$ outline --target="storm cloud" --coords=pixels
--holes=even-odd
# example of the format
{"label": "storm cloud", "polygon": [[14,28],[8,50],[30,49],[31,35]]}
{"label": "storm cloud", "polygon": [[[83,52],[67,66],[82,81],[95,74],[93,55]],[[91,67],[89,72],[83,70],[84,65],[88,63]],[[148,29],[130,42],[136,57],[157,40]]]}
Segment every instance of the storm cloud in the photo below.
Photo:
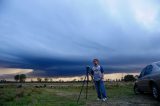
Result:
{"label": "storm cloud", "polygon": [[160,47],[159,43],[160,37],[160,23],[159,19],[160,13],[159,0],[124,0],[120,1],[114,0],[75,0],[62,0],[64,1],[55,0],[0,0],[0,67],[5,68],[19,68],[39,70],[44,71],[48,75],[79,75],[84,73],[85,67],[87,65],[91,65],[92,58],[99,58],[106,72],[138,72],[145,65],[152,62],[160,60]]}

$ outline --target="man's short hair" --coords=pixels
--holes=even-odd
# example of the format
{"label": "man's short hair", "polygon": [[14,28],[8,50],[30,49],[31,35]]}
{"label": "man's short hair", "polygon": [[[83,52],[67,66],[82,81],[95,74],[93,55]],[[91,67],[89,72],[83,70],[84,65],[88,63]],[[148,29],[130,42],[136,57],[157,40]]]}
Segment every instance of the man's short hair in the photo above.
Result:
{"label": "man's short hair", "polygon": [[99,62],[99,59],[95,58],[95,59],[92,60],[95,61]]}

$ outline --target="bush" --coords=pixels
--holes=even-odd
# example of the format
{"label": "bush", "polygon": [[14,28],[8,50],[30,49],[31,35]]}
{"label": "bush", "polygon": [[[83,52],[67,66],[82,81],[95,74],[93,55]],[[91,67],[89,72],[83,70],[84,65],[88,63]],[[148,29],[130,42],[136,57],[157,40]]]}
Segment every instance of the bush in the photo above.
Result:
{"label": "bush", "polygon": [[21,82],[25,82],[26,78],[27,78],[25,74],[21,74],[19,75],[15,75],[14,78],[16,81],[16,82],[20,81]]}
{"label": "bush", "polygon": [[124,77],[124,81],[127,82],[131,81],[135,81],[137,79],[132,75],[125,75]]}

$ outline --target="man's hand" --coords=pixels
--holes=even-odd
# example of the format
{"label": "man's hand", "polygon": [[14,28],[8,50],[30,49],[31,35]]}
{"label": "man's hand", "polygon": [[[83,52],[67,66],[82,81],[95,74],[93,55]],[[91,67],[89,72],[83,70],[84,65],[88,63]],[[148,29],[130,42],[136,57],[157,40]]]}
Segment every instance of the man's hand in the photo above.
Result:
{"label": "man's hand", "polygon": [[93,75],[91,73],[90,75],[93,80]]}

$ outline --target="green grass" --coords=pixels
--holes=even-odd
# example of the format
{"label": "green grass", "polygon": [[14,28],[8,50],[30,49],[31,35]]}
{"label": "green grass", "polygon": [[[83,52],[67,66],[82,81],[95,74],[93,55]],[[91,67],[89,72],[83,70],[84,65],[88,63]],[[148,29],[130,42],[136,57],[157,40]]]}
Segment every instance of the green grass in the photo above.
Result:
{"label": "green grass", "polygon": [[[81,83],[79,83],[67,84],[70,86],[65,87],[61,85],[65,85],[62,83],[63,84],[58,84],[58,86],[54,88],[48,88],[50,87],[44,88],[35,88],[34,89],[33,84],[22,84],[28,86],[21,88],[17,88],[13,85],[14,86],[8,86],[0,89],[0,106],[83,106],[87,105],[91,106],[98,105],[107,105],[103,103],[95,101],[96,99],[96,93],[92,86],[89,87],[88,96],[88,100],[85,100],[85,90],[83,90],[80,100],[79,104],[77,105],[76,101],[81,87],[77,87],[77,85],[81,85]],[[138,95],[134,95],[132,88],[133,88],[133,84],[131,83],[107,83],[107,93],[109,97],[108,105],[110,104],[114,106],[115,105],[116,106],[116,104],[122,104],[120,105],[125,106],[124,104],[128,103],[131,104],[145,104],[147,100],[147,104],[155,105],[159,104],[158,102],[153,100],[150,96],[142,95],[136,96]]]}
{"label": "green grass", "polygon": [[30,106],[66,106],[64,105],[69,106],[75,106],[75,101],[71,99],[73,98],[68,98],[64,96],[60,96],[55,93],[59,93],[55,91],[57,90],[44,88],[36,89],[35,88],[33,89],[29,88],[25,89],[21,88],[19,89],[14,89],[8,88],[2,91],[6,93],[2,93],[3,96],[0,96],[0,106]]}

